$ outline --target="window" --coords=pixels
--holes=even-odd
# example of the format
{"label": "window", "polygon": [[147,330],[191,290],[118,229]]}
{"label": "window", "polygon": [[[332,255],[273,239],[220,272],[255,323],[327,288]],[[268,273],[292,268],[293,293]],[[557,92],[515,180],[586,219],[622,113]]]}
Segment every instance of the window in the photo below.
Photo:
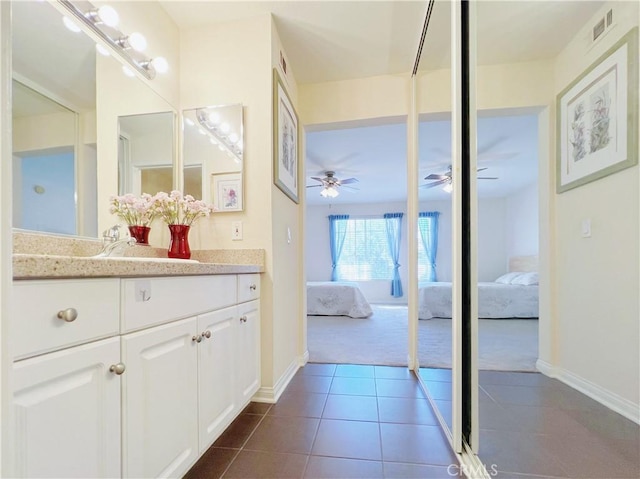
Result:
{"label": "window", "polygon": [[379,280],[389,280],[393,278],[394,265],[390,255],[386,229],[386,221],[382,218],[361,218],[346,220],[347,225],[343,248],[336,267],[338,280],[358,281]]}

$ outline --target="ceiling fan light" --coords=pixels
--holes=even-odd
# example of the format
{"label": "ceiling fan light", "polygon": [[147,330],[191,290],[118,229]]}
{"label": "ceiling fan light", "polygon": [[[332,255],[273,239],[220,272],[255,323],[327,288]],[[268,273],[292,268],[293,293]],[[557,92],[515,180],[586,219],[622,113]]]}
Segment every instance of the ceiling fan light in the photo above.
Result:
{"label": "ceiling fan light", "polygon": [[448,183],[444,185],[443,190],[444,191],[448,193],[450,193],[453,191],[453,187],[451,182],[448,182]]}

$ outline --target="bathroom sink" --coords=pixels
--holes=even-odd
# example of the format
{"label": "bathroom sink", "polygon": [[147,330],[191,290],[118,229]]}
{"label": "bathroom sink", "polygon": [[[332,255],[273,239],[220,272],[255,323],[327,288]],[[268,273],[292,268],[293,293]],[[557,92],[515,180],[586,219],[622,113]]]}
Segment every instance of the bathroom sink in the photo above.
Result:
{"label": "bathroom sink", "polygon": [[169,263],[199,263],[199,261],[191,259],[166,258],[148,257],[93,257],[96,259],[106,260],[113,261],[134,261],[139,262],[141,261],[146,262]]}

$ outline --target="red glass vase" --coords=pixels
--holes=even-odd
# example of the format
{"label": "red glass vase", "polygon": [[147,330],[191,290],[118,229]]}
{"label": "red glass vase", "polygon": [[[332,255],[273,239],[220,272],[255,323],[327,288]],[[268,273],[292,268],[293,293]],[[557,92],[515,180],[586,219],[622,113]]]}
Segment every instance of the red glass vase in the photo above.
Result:
{"label": "red glass vase", "polygon": [[171,258],[190,259],[191,255],[191,251],[189,246],[188,237],[190,226],[178,224],[168,225],[171,235],[168,252],[168,257]]}
{"label": "red glass vase", "polygon": [[137,244],[144,245],[149,245],[148,239],[150,230],[150,227],[146,226],[134,225],[128,226],[131,237],[136,239]]}

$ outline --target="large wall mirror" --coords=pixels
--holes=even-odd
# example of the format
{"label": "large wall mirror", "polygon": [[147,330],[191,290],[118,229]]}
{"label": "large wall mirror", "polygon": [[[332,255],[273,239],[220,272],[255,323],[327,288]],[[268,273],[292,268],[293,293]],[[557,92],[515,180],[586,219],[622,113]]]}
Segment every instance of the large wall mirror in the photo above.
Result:
{"label": "large wall mirror", "polygon": [[218,212],[243,211],[243,107],[239,103],[234,105],[212,106],[186,110],[183,111],[183,163],[184,189],[185,193],[213,204]]}
{"label": "large wall mirror", "polygon": [[[12,2],[13,105],[14,227],[32,230],[96,237],[99,232],[118,220],[108,213],[108,196],[120,193],[157,192],[153,189],[172,190],[176,185],[176,146],[175,109],[142,80],[125,76],[120,61],[98,53],[95,41],[81,31],[73,31],[64,25],[62,14],[53,3],[39,1]],[[32,205],[47,205],[48,211]],[[118,155],[121,149],[128,157]]]}

